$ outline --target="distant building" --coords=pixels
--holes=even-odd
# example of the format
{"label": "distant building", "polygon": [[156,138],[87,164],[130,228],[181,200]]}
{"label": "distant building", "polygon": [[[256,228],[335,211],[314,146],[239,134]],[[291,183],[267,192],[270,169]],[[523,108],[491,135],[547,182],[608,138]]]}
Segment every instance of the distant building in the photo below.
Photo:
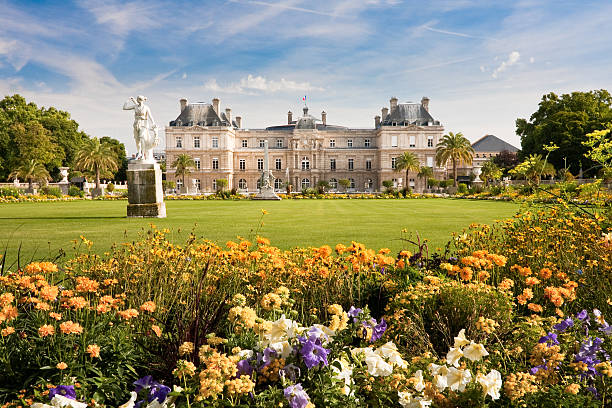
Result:
{"label": "distant building", "polygon": [[[215,192],[217,179],[227,179],[229,186],[243,192],[256,192],[263,168],[263,142],[268,139],[270,167],[275,177],[275,190],[282,191],[289,182],[295,191],[315,187],[319,181],[327,181],[333,191],[341,191],[338,180],[347,179],[351,182],[348,191],[357,192],[381,191],[383,180],[393,180],[398,187],[407,185],[419,191],[425,188],[425,180],[421,180],[412,172],[405,181],[405,172],[394,171],[398,157],[406,151],[414,152],[424,166],[431,166],[437,176],[442,177],[446,169],[435,165],[435,148],[445,129],[429,112],[429,98],[423,98],[420,103],[398,103],[398,98],[392,97],[388,108],[382,108],[380,116],[374,116],[374,128],[360,129],[329,124],[326,111],[321,112],[320,118],[310,115],[308,107],[304,107],[302,116],[296,117],[289,110],[286,124],[271,126],[264,129],[246,129],[242,127],[242,116],[233,116],[230,108],[221,111],[219,98],[213,99],[211,104],[202,102],[190,103],[185,99],[180,99],[180,115],[165,128],[167,163],[171,164],[179,154],[187,154],[195,160],[195,167],[184,181],[188,187],[195,185],[200,192]],[[174,169],[168,166],[167,177],[180,187],[182,181],[174,176]]]}
{"label": "distant building", "polygon": [[485,135],[471,145],[474,150],[473,167],[482,167],[482,164],[491,158],[495,157],[503,151],[518,152],[519,149],[501,139],[494,135]]}

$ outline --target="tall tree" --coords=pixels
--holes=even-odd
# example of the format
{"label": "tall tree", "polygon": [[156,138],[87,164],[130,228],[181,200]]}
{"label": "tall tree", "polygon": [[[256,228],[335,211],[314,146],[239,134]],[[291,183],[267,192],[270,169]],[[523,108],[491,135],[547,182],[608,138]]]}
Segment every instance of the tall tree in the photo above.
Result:
{"label": "tall tree", "polygon": [[508,171],[515,167],[519,164],[518,154],[515,152],[511,152],[507,150],[503,150],[496,156],[492,158],[494,163],[502,170],[503,175],[508,175]]}
{"label": "tall tree", "polygon": [[444,136],[437,145],[436,152],[436,161],[438,166],[445,165],[450,160],[452,161],[453,169],[454,186],[457,187],[457,167],[459,163],[464,163],[468,165],[471,165],[474,153],[474,151],[469,140],[464,137],[461,132],[457,133],[450,132]]}
{"label": "tall tree", "polygon": [[101,195],[100,180],[101,173],[116,171],[118,167],[114,150],[109,143],[100,143],[99,138],[94,138],[84,143],[77,153],[75,159],[75,164],[78,169],[92,172],[94,174],[96,186],[94,191],[94,195]]}
{"label": "tall tree", "polygon": [[64,152],[60,147],[53,142],[49,131],[42,126],[38,121],[32,121],[25,123],[16,123],[12,124],[9,131],[16,146],[18,155],[19,162],[34,160],[47,166],[54,167],[60,166],[64,157]]}
{"label": "tall tree", "polygon": [[493,157],[485,162],[483,164],[481,168],[481,173],[480,177],[484,182],[487,187],[490,180],[497,180],[501,178],[503,173],[499,167],[495,162]]}
{"label": "tall tree", "polygon": [[520,158],[524,159],[534,154],[547,155],[544,145],[555,144],[560,148],[550,154],[548,161],[558,168],[563,168],[565,162],[570,164],[570,171],[577,173],[581,165],[587,176],[596,173],[595,163],[585,156],[589,148],[583,144],[587,139],[586,134],[605,128],[606,124],[612,122],[612,97],[608,91],[602,89],[586,92],[575,92],[559,96],[552,93],[543,96],[537,111],[532,114],[529,120],[523,119],[516,119],[516,132],[521,138],[522,149]]}
{"label": "tall tree", "polygon": [[182,176],[182,182],[183,188],[185,185],[185,176],[191,173],[190,169],[195,167],[195,162],[192,157],[186,154],[180,154],[175,160],[172,164],[172,166],[175,170],[175,176],[177,177]]}
{"label": "tall tree", "polygon": [[114,180],[121,181],[127,181],[127,175],[128,161],[126,152],[125,145],[117,140],[107,136],[100,137],[100,143],[105,143],[109,145],[112,149],[115,154],[115,159],[118,165],[118,169],[114,176]]}
{"label": "tall tree", "polygon": [[555,175],[555,167],[540,155],[532,155],[509,172],[517,176],[525,178],[531,185],[539,185],[542,176],[550,176]]}
{"label": "tall tree", "polygon": [[33,183],[37,182],[40,184],[46,184],[50,177],[49,173],[43,164],[33,159],[25,161],[10,173],[9,178],[14,179],[21,179],[28,182],[28,189],[31,193],[33,190]]}
{"label": "tall tree", "polygon": [[414,153],[410,152],[404,152],[401,156],[397,157],[396,162],[396,166],[395,171],[399,172],[401,171],[405,171],[405,179],[404,186],[408,187],[409,176],[409,172],[418,172],[420,169],[420,162]]}

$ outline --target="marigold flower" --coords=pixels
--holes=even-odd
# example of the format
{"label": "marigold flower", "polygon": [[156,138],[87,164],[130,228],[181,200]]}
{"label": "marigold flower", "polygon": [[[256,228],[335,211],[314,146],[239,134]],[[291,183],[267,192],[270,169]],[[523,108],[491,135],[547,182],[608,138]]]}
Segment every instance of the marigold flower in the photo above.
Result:
{"label": "marigold flower", "polygon": [[266,238],[258,236],[256,238],[256,242],[260,245],[265,246],[269,246],[270,244],[270,240]]}
{"label": "marigold flower", "polygon": [[60,331],[64,334],[80,334],[83,332],[83,328],[78,324],[70,320],[60,324]]}
{"label": "marigold flower", "polygon": [[0,311],[0,324],[4,321],[10,321],[18,316],[18,311],[16,307],[14,306],[8,305],[3,307]]}
{"label": "marigold flower", "polygon": [[100,356],[100,348],[98,345],[94,344],[91,344],[87,346],[86,352],[89,353],[90,357],[93,358],[99,358]]}
{"label": "marigold flower", "polygon": [[497,287],[502,290],[507,290],[511,289],[514,285],[514,281],[513,280],[508,278],[504,278]]}
{"label": "marigold flower", "polygon": [[460,276],[462,280],[467,281],[471,280],[472,278],[473,271],[472,270],[470,267],[462,267],[460,271]]}
{"label": "marigold flower", "polygon": [[66,304],[66,306],[74,309],[75,310],[79,310],[87,306],[88,306],[89,302],[83,297],[79,296],[75,297],[73,297],[69,298]]}
{"label": "marigold flower", "polygon": [[156,325],[152,325],[151,328],[151,330],[155,333],[157,337],[161,337],[162,333],[162,329],[158,326]]}
{"label": "marigold flower", "polygon": [[15,331],[14,327],[10,326],[7,326],[7,327],[1,330],[0,333],[2,337],[6,337],[16,332]]}
{"label": "marigold flower", "polygon": [[96,292],[100,284],[96,281],[86,277],[77,277],[76,279],[77,283],[76,287],[76,291],[81,292]]}
{"label": "marigold flower", "polygon": [[36,310],[40,310],[47,311],[51,309],[51,307],[48,303],[44,302],[38,302],[37,304],[36,302],[35,308]]}
{"label": "marigold flower", "polygon": [[576,383],[574,383],[566,386],[564,390],[565,393],[572,394],[574,395],[578,393],[580,389],[580,385]]}
{"label": "marigold flower", "polygon": [[540,305],[532,303],[529,303],[528,305],[528,309],[534,311],[532,312],[540,313],[543,311],[543,307]]}
{"label": "marigold flower", "polygon": [[11,293],[6,292],[1,295],[0,296],[0,307],[3,307],[10,304],[14,301],[14,295]]}
{"label": "marigold flower", "polygon": [[131,308],[123,311],[118,311],[117,313],[121,318],[125,320],[129,320],[138,316],[139,314],[139,312],[135,309]]}
{"label": "marigold flower", "polygon": [[276,309],[279,309],[282,305],[282,300],[280,296],[278,294],[274,293],[268,293],[262,297],[262,299],[260,303],[263,309],[268,311]]}
{"label": "marigold flower", "polygon": [[53,273],[58,271],[58,267],[54,263],[48,262],[40,262],[39,265],[41,271],[45,273]]}
{"label": "marigold flower", "polygon": [[61,362],[57,364],[56,367],[57,368],[60,370],[65,370],[68,366],[65,362]]}
{"label": "marigold flower", "polygon": [[525,281],[526,284],[531,286],[536,285],[540,283],[540,281],[538,278],[530,276],[531,277],[527,277]]}
{"label": "marigold flower", "polygon": [[53,335],[55,334],[55,330],[54,326],[50,325],[43,325],[38,329],[38,333],[40,337],[44,337],[48,336]]}
{"label": "marigold flower", "polygon": [[49,301],[55,301],[59,293],[59,288],[56,286],[45,286],[40,289],[39,296],[43,299]]}
{"label": "marigold flower", "polygon": [[552,274],[552,271],[548,268],[542,268],[539,273],[539,276],[543,279],[545,280],[551,278]]}
{"label": "marigold flower", "polygon": [[140,310],[142,311],[146,311],[152,313],[156,310],[156,304],[152,301],[147,301],[140,306]]}
{"label": "marigold flower", "polygon": [[101,303],[96,306],[96,311],[101,314],[109,312],[111,310],[111,306],[105,303]]}
{"label": "marigold flower", "polygon": [[58,321],[62,319],[62,315],[59,313],[54,312],[50,312],[49,315],[49,317],[54,318],[52,319],[58,320]]}

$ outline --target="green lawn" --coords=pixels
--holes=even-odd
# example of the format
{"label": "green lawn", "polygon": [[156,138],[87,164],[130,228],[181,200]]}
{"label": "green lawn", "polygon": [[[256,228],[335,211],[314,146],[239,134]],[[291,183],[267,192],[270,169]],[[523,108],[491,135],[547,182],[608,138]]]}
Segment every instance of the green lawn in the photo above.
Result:
{"label": "green lawn", "polygon": [[451,232],[458,231],[473,222],[487,223],[513,215],[520,208],[517,204],[505,202],[431,199],[411,200],[291,200],[258,202],[250,201],[166,201],[168,217],[164,219],[126,219],[126,201],[86,201],[0,204],[0,228],[2,232],[1,251],[8,245],[7,265],[15,261],[18,248],[21,244],[21,263],[29,260],[53,257],[62,249],[69,255],[75,254],[72,241],[82,235],[94,242],[93,250],[100,253],[108,250],[113,242],[124,242],[134,240],[153,223],[160,228],[169,228],[172,232],[170,238],[176,242],[182,242],[192,229],[197,235],[223,244],[239,235],[252,239],[262,216],[262,208],[269,212],[263,218],[264,225],[258,234],[271,238],[272,244],[281,248],[342,243],[347,244],[354,240],[376,249],[387,246],[395,252],[405,245],[399,239],[402,229],[430,240],[430,248],[442,247],[448,240]]}

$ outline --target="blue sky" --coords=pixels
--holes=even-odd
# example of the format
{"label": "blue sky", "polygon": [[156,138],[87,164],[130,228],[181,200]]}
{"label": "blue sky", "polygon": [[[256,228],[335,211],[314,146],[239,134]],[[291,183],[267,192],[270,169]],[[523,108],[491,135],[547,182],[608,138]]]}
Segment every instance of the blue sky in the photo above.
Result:
{"label": "blue sky", "polygon": [[491,132],[519,147],[514,120],[533,114],[542,95],[548,92],[562,93],[577,90],[612,89],[612,3],[608,1],[537,1],[437,0],[425,1],[391,0],[302,0],[108,1],[0,1],[0,94],[19,93],[39,104],[68,110],[85,131],[95,136],[109,135],[125,142],[130,151],[134,148],[131,136],[131,114],[120,109],[128,96],[146,95],[157,123],[165,125],[178,115],[180,97],[193,101],[208,101],[219,96],[222,106],[243,117],[243,127],[258,128],[286,122],[286,111],[301,112],[301,97],[307,95],[311,113],[328,112],[328,122],[353,127],[373,127],[373,119],[394,95],[402,102],[431,98],[430,113],[450,131],[461,132],[473,141]]}

